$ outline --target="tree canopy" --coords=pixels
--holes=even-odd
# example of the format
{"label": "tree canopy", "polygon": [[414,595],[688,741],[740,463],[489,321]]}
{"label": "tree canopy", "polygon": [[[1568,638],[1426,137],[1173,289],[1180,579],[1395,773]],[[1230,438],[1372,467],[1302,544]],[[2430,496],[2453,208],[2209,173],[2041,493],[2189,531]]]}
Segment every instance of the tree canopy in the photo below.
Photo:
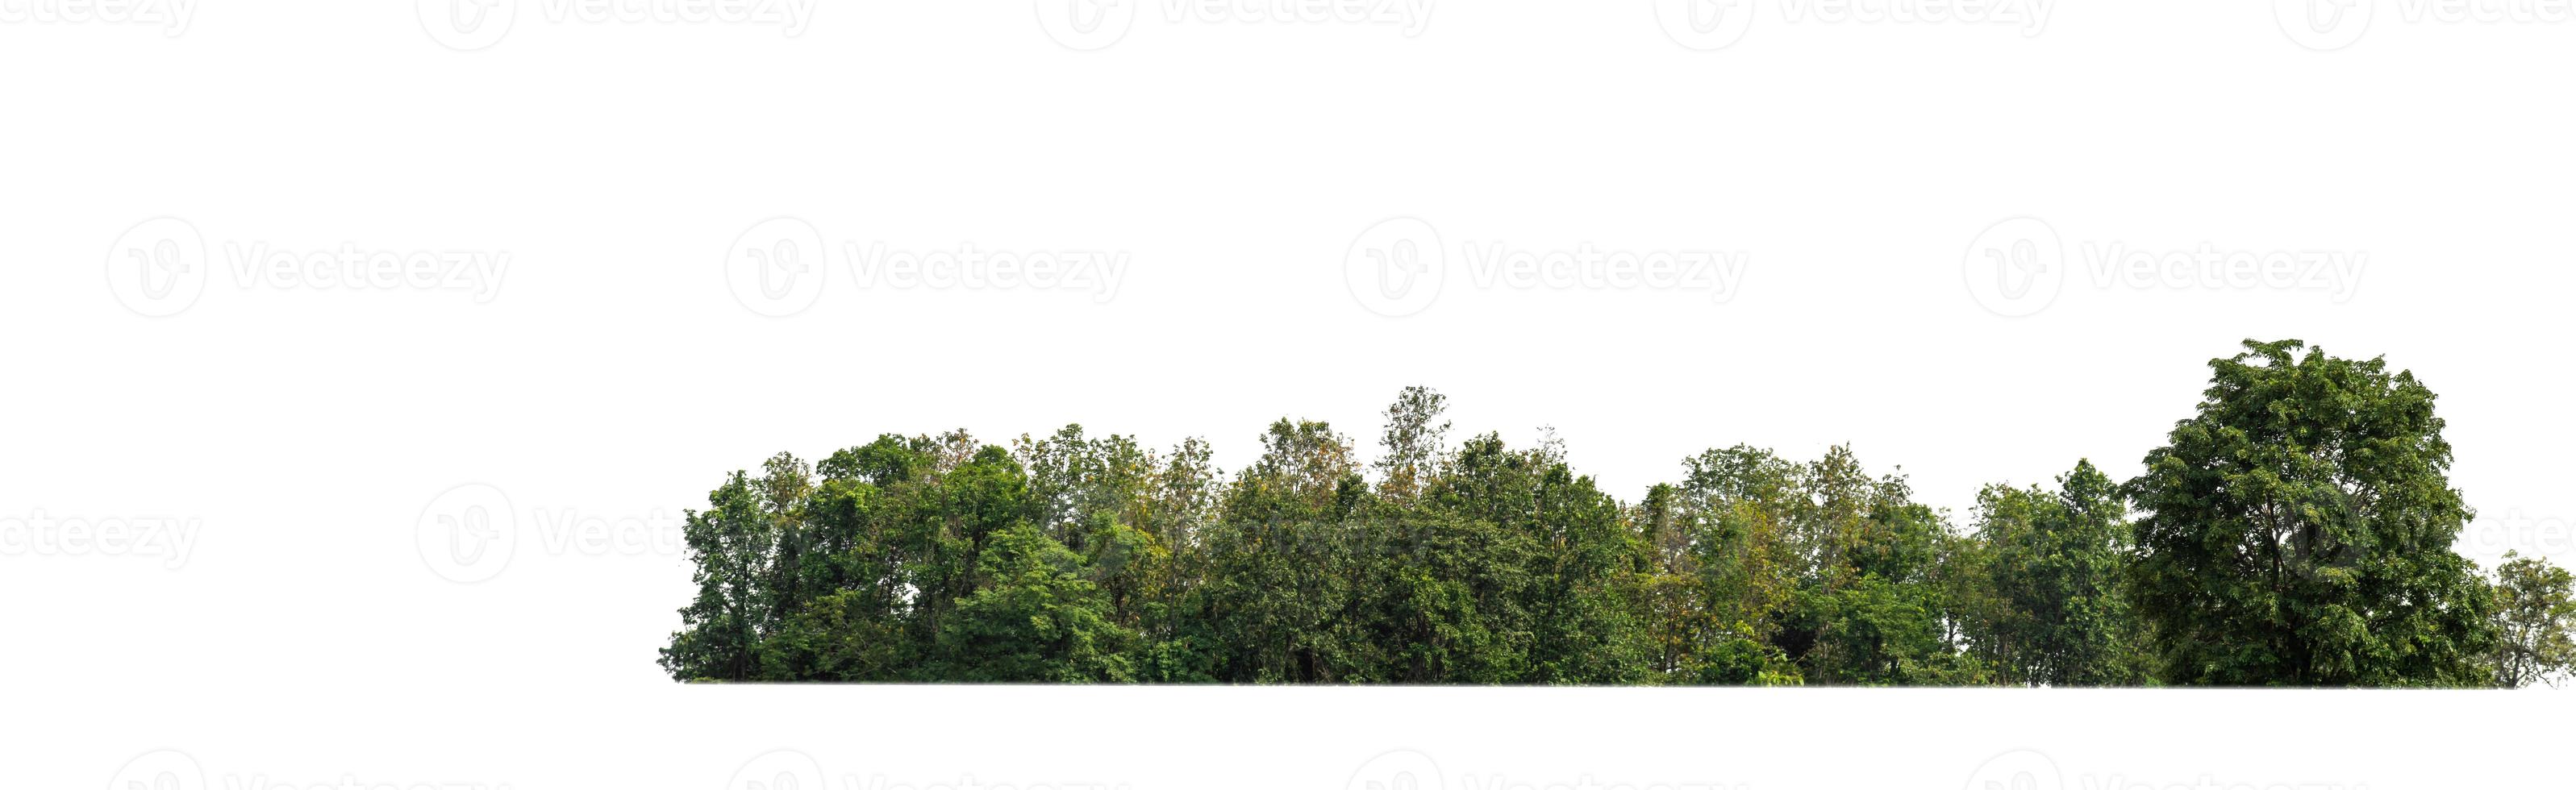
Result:
{"label": "tree canopy", "polygon": [[2481,681],[2478,657],[2493,647],[2492,600],[2473,564],[2450,549],[2471,513],[2445,476],[2452,457],[2431,392],[2406,371],[2390,372],[2383,360],[2339,360],[2294,340],[2247,344],[2245,353],[2213,362],[2214,379],[2193,416],[2175,425],[2168,445],[2147,454],[2144,474],[2129,484],[2129,497],[2149,513],[2136,524],[2135,596],[2164,680],[2170,683],[2267,685],[2471,685]]}
{"label": "tree canopy", "polygon": [[1871,472],[1848,445],[1803,460],[1740,444],[1683,458],[1678,477],[1625,502],[1573,469],[1560,442],[1513,447],[1491,432],[1451,442],[1444,395],[1406,387],[1388,409],[1371,459],[1328,423],[1281,418],[1259,435],[1260,456],[1230,476],[1215,467],[1209,443],[1191,438],[1163,451],[1076,425],[994,446],[967,435],[885,436],[812,462],[785,453],[726,477],[684,527],[697,589],[659,662],[676,680],[873,682],[1764,685],[2518,685],[2565,675],[2576,618],[2567,572],[2528,557],[2507,563],[2493,583],[2450,546],[2470,512],[2444,476],[2451,458],[2428,389],[2380,361],[2337,360],[2296,341],[2247,344],[2247,353],[2216,361],[2208,395],[2125,484],[2082,460],[2047,486],[1988,485],[1963,523],[1919,501],[1904,474]]}

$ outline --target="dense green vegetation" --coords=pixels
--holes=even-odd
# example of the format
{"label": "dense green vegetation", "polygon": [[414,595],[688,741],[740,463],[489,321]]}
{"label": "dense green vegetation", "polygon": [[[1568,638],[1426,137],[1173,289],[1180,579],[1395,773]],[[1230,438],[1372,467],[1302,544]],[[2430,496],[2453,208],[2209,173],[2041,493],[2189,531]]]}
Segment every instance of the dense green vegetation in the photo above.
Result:
{"label": "dense green vegetation", "polygon": [[2125,484],[2082,460],[2048,486],[1987,486],[1963,525],[1916,500],[1903,475],[1872,474],[1848,446],[1804,460],[1739,445],[1685,458],[1679,479],[1622,502],[1572,470],[1558,443],[1513,448],[1491,433],[1450,443],[1441,394],[1411,387],[1387,409],[1373,461],[1363,467],[1352,439],[1323,423],[1280,419],[1262,435],[1259,459],[1227,478],[1198,438],[1161,453],[1077,426],[998,448],[956,432],[936,437],[885,436],[812,463],[784,454],[729,476],[685,526],[699,590],[660,661],[676,679],[742,681],[1239,683],[2512,686],[2563,676],[2575,654],[2569,573],[2532,559],[2510,559],[2491,581],[2450,547],[2471,514],[2445,477],[2451,459],[2429,389],[2378,361],[2335,359],[2295,341],[2248,343],[2246,353],[2217,361],[2205,398]]}

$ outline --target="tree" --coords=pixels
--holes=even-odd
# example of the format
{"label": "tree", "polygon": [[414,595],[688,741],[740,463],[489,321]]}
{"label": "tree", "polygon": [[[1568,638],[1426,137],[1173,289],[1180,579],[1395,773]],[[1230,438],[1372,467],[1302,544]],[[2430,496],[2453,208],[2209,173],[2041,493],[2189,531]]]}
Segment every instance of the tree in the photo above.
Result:
{"label": "tree", "polygon": [[1993,663],[2007,681],[2046,686],[2132,685],[2145,679],[2135,659],[2136,624],[2124,593],[2122,570],[2129,553],[2125,505],[2114,482],[2088,461],[2080,461],[2074,470],[2059,477],[2057,491],[1990,486],[1979,495],[1975,538],[1983,552],[1981,574],[1963,595],[1983,597],[1972,619],[1977,652]]}
{"label": "tree", "polygon": [[1155,496],[1153,481],[1159,462],[1151,451],[1138,445],[1133,438],[1114,434],[1095,439],[1086,438],[1081,425],[1068,425],[1048,439],[1034,440],[1024,435],[1014,442],[1014,457],[1027,471],[1029,482],[1029,517],[1046,534],[1073,549],[1082,550],[1093,522],[1100,519],[1133,526],[1148,524]]}
{"label": "tree", "polygon": [[2148,514],[2137,522],[2133,596],[2169,684],[2444,686],[2484,683],[2489,673],[2475,660],[2489,649],[2491,601],[2468,561],[2449,548],[2471,513],[2445,477],[2452,458],[2431,393],[2408,372],[2390,373],[2383,360],[2348,361],[2290,340],[2246,343],[2247,352],[2211,362],[2214,378],[2193,416],[2176,424],[2166,444],[2145,456],[2145,473],[2127,484],[2127,495]]}
{"label": "tree", "polygon": [[927,679],[955,682],[1121,682],[1133,679],[1131,662],[1125,653],[1134,636],[1111,620],[1108,602],[1097,585],[1082,577],[1082,558],[1023,521],[990,534],[991,545],[979,558],[980,577],[987,582],[960,601],[939,632],[937,666]]}
{"label": "tree", "polygon": [[2576,664],[2576,583],[2569,571],[2536,557],[2518,558],[2517,552],[2506,552],[2493,587],[2496,597],[2493,627],[2499,637],[2492,660],[2497,685],[2515,689],[2539,680],[2556,686]]}
{"label": "tree", "polygon": [[1151,483],[1154,501],[1143,528],[1162,539],[1167,549],[1179,553],[1196,543],[1198,534],[1213,517],[1219,500],[1222,472],[1213,464],[1213,450],[1205,440],[1193,437],[1176,446],[1161,469],[1154,474]]}
{"label": "tree", "polygon": [[1483,552],[1441,558],[1462,572],[1513,590],[1486,596],[1479,607],[1485,628],[1522,652],[1509,679],[1514,682],[1565,683],[1635,683],[1645,679],[1651,668],[1651,647],[1644,625],[1638,569],[1648,557],[1647,546],[1626,520],[1623,505],[1597,489],[1591,477],[1577,477],[1548,446],[1516,451],[1507,448],[1497,435],[1489,433],[1470,440],[1444,463],[1428,489],[1427,507],[1459,520],[1459,530],[1482,537]]}
{"label": "tree", "polygon": [[683,628],[661,652],[660,664],[676,678],[695,680],[749,680],[757,667],[754,652],[760,640],[757,625],[760,591],[758,580],[766,564],[770,534],[768,519],[762,514],[751,480],[738,470],[709,495],[710,509],[686,511],[682,534],[695,569],[692,577],[699,590],[689,605],[681,610]]}
{"label": "tree", "polygon": [[1283,418],[1273,423],[1261,438],[1264,452],[1253,466],[1240,472],[1223,505],[1223,517],[1228,520],[1339,517],[1352,508],[1364,486],[1352,457],[1349,437],[1334,432],[1328,423],[1313,421],[1293,421]]}
{"label": "tree", "polygon": [[1387,422],[1381,437],[1382,457],[1374,464],[1380,474],[1380,491],[1383,496],[1398,501],[1409,501],[1421,491],[1429,478],[1437,474],[1436,465],[1445,453],[1445,436],[1451,424],[1440,418],[1446,407],[1446,397],[1426,387],[1406,387],[1384,413]]}
{"label": "tree", "polygon": [[[1803,467],[1766,450],[1740,445],[1684,459],[1684,482],[1649,492],[1648,509],[1654,570],[1648,582],[1654,614],[1650,628],[1662,654],[1658,663],[1673,682],[1776,685],[1803,681],[1803,673],[1779,642],[1798,589],[1808,576],[1809,561],[1790,533]],[[1805,632],[1788,635],[1801,640]]]}

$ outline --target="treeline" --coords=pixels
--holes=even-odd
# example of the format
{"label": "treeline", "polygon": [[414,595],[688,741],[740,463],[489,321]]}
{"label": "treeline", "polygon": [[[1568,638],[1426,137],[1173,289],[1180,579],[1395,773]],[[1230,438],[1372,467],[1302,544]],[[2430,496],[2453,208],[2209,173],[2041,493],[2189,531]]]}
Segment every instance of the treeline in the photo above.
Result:
{"label": "treeline", "polygon": [[1741,445],[1686,458],[1679,479],[1622,502],[1572,470],[1556,441],[1515,448],[1489,432],[1450,443],[1443,395],[1411,387],[1387,409],[1372,462],[1326,423],[1281,419],[1266,430],[1259,459],[1228,477],[1197,438],[1163,452],[1076,426],[999,448],[957,432],[935,437],[885,436],[812,463],[784,454],[729,477],[685,523],[698,589],[659,663],[687,681],[1612,684],[2516,686],[2565,674],[2576,617],[2567,571],[2512,556],[2491,579],[2450,547],[2471,514],[2445,477],[2451,458],[2428,389],[2382,362],[2335,359],[2295,341],[2248,343],[2246,353],[2216,361],[2206,397],[2127,482],[2080,461],[2048,486],[1987,486],[1963,524],[1916,500],[1903,475],[1872,474],[1847,446],[1804,460]]}

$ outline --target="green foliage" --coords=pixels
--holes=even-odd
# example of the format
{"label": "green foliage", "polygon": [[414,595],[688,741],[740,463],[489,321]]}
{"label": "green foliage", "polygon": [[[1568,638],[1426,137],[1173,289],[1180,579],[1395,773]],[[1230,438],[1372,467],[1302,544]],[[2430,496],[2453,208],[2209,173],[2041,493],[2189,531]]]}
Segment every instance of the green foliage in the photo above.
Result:
{"label": "green foliage", "polygon": [[2132,686],[2149,679],[2139,661],[2139,627],[2126,601],[2122,566],[2130,555],[2124,505],[2111,479],[2085,460],[2070,472],[2059,477],[2057,491],[1990,486],[1979,495],[1972,559],[1963,563],[1970,587],[1960,593],[1976,653],[2007,681],[2047,686]]}
{"label": "green foliage", "polygon": [[2541,680],[2554,685],[2564,680],[2571,669],[2576,669],[2576,581],[2566,569],[2555,567],[2537,558],[2520,558],[2509,550],[2498,570],[2494,591],[2496,600],[2493,628],[2499,637],[2491,660],[2497,686],[2516,688]]}
{"label": "green foliage", "polygon": [[962,682],[1112,682],[1132,680],[1132,664],[1126,652],[1136,635],[1113,621],[1110,602],[1098,585],[1082,577],[1086,567],[1081,557],[1027,523],[1019,523],[994,532],[978,560],[979,587],[959,601],[938,634],[931,678]]}
{"label": "green foliage", "polygon": [[2215,377],[2195,415],[2175,425],[2167,445],[2146,455],[2144,474],[2127,485],[2129,497],[2149,514],[2134,525],[2139,550],[2131,590],[2166,682],[2177,684],[2366,686],[2473,685],[2489,680],[2477,659],[2489,649],[2491,599],[2470,562],[2449,549],[2470,513],[2445,475],[2452,457],[2429,391],[2408,372],[2390,373],[2382,360],[2336,359],[2294,341],[2246,342],[2247,353],[2211,362]]}
{"label": "green foliage", "polygon": [[1363,466],[1349,438],[1323,422],[1280,419],[1260,435],[1260,457],[1228,478],[1207,443],[1194,437],[1161,454],[1124,435],[1094,435],[1078,425],[997,448],[966,435],[882,436],[809,466],[788,454],[726,477],[684,527],[697,589],[660,661],[676,680],[870,682],[1767,685],[2133,685],[2153,682],[2396,685],[2519,684],[2566,673],[2576,615],[2567,572],[2528,559],[2508,563],[2492,588],[2447,546],[2468,511],[2440,475],[2450,459],[2426,392],[2407,375],[2315,354],[2293,362],[2295,343],[2255,345],[2256,357],[2221,361],[2209,398],[2125,489],[2087,461],[2045,487],[1987,486],[1965,531],[1915,497],[1903,474],[1872,474],[1847,445],[1804,462],[1742,445],[1685,458],[1681,478],[1626,504],[1574,471],[1554,439],[1516,448],[1489,432],[1450,446],[1443,395],[1408,387],[1387,410],[1376,457]]}

